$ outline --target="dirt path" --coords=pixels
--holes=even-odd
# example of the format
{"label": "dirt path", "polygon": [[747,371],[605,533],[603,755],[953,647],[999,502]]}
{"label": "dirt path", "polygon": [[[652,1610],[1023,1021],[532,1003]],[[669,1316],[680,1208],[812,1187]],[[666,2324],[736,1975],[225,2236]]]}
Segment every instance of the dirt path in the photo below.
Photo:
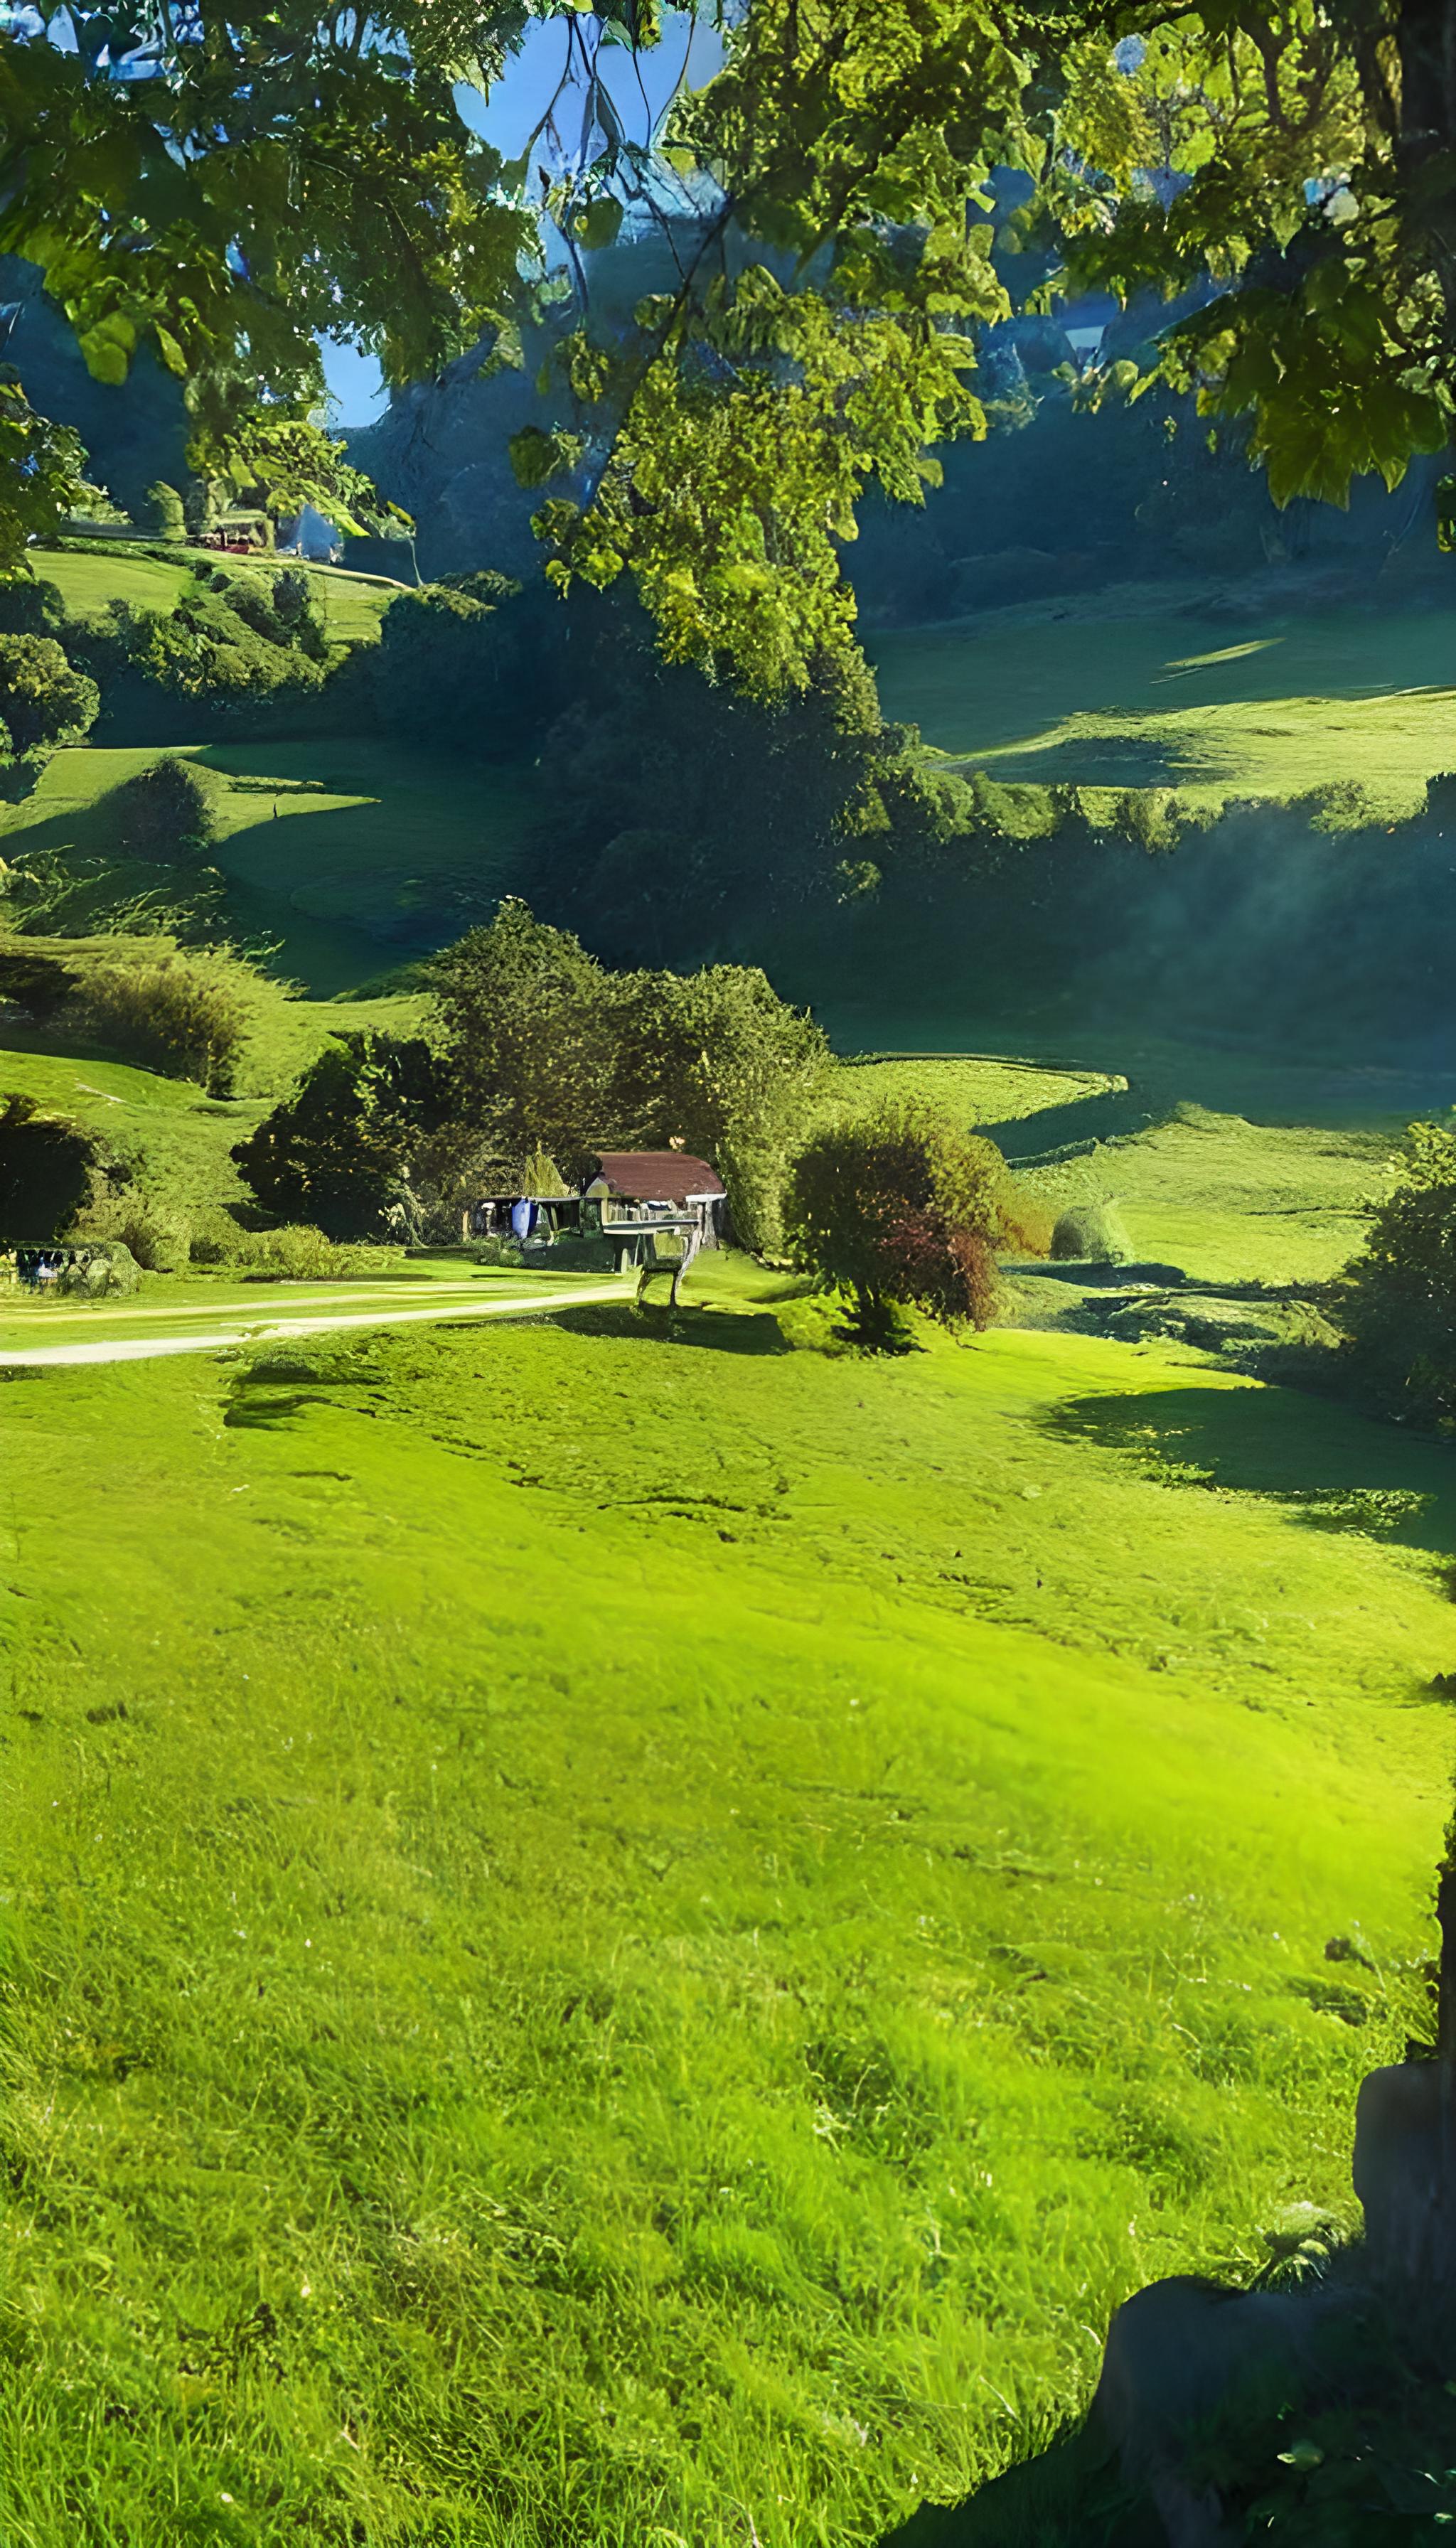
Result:
{"label": "dirt path", "polygon": [[108,1337],[94,1336],[72,1342],[20,1346],[0,1339],[0,1368],[115,1363],[191,1352],[209,1352],[275,1342],[301,1335],[326,1334],[406,1323],[534,1315],[627,1300],[634,1296],[631,1279],[613,1281],[523,1292],[489,1300],[450,1298],[407,1308],[382,1307],[345,1314],[239,1318],[236,1312],[213,1314],[217,1323],[190,1325],[186,1332]]}

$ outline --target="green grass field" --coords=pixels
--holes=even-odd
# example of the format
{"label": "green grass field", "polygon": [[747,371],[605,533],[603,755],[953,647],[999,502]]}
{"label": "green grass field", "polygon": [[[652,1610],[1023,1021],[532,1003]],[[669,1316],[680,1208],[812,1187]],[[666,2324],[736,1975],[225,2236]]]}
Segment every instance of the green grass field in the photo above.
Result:
{"label": "green grass field", "polygon": [[83,618],[97,617],[112,599],[124,599],[140,608],[168,611],[176,604],[191,572],[200,565],[232,573],[302,571],[311,577],[331,638],[343,643],[377,636],[379,616],[393,594],[391,585],[294,559],[247,559],[210,550],[179,548],[174,560],[106,551],[91,555],[79,549],[38,551],[35,560],[37,572],[59,589],[68,613]]}
{"label": "green grass field", "polygon": [[[5,1390],[17,1480],[8,1570],[14,1974],[10,2323],[34,2368],[9,2397],[8,2532],[17,2542],[723,2540],[864,2542],[923,2494],[952,2497],[1086,2389],[1109,2307],[1151,2273],[1258,2255],[1258,2225],[1298,2198],[1346,2214],[1353,2085],[1410,2023],[1452,1751],[1449,1711],[1423,1691],[1451,1660],[1447,1456],[1325,1408],[1077,1337],[1004,1336],[884,1366],[788,1353],[743,1278],[669,1333],[654,1313],[132,1372],[41,1374]],[[1324,1963],[1332,1935],[1356,1935],[1378,1970]]]}
{"label": "green grass field", "polygon": [[1069,596],[1064,602],[998,610],[964,621],[875,636],[870,645],[886,715],[919,723],[928,744],[1008,779],[1071,782],[1092,790],[1174,785],[1191,804],[1213,810],[1234,797],[1289,799],[1340,783],[1359,787],[1374,819],[1398,821],[1420,809],[1427,781],[1456,762],[1451,730],[1456,686],[1456,612],[1325,612],[1276,618],[1252,610],[1219,628],[1160,599],[1120,616],[1116,596]]}
{"label": "green grass field", "polygon": [[956,1117],[968,1126],[1016,1121],[1054,1106],[1068,1105],[1115,1091],[1126,1084],[1118,1073],[1063,1069],[996,1055],[950,1054],[866,1055],[846,1056],[831,1099],[832,1111],[888,1104],[914,1104]]}
{"label": "green grass field", "polygon": [[[307,743],[194,747],[185,752],[219,776],[217,861],[229,882],[228,914],[238,934],[275,943],[275,967],[324,998],[354,988],[465,929],[509,888],[531,812],[527,774],[480,768],[367,737]],[[103,857],[110,843],[108,795],[159,755],[155,748],[98,747],[57,752],[29,798],[0,810],[0,858],[68,850]]]}
{"label": "green grass field", "polygon": [[[1048,1276],[1024,1325],[887,1360],[802,1350],[793,1278],[710,1256],[676,1319],[656,1297],[534,1322],[405,1330],[127,1366],[0,1372],[7,2091],[0,2510],[2,2548],[867,2548],[922,2499],[956,2499],[1086,2398],[1112,2307],[1161,2272],[1252,2273],[1286,2205],[1313,2201],[1352,2227],[1348,2164],[1357,2080],[1425,2025],[1431,1882],[1451,1794],[1455,1471],[1449,1450],[1173,1345],[1063,1331]],[[150,1191],[192,1208],[237,1199],[229,1148],[331,1030],[370,1019],[417,1032],[424,999],[332,1000],[467,922],[512,879],[528,786],[368,742],[212,749],[235,908],[315,998],[264,997],[235,1101],[3,1027],[0,1082],[111,1131]],[[1355,1247],[1415,1082],[1101,1038],[1101,1047],[847,1059],[828,1107],[926,1099],[970,1124],[1024,1124],[1027,1153],[1112,1133],[1145,1096],[1151,1124],[1030,1176],[1045,1200],[1115,1199],[1138,1255],[1229,1289],[1320,1283]],[[1193,715],[1248,716],[1303,684],[1359,703],[1356,655],[1186,666],[1200,636],[1150,624],[1110,680],[1095,630],[1055,624],[1045,697],[1014,653],[945,630],[889,705],[952,750],[994,749],[1080,715],[1162,715],[1163,675]],[[0,849],[106,848],[106,794],[152,754],[62,754],[5,822]],[[274,1312],[279,1289],[156,1276],[121,1311],[13,1307],[7,1336],[124,1333],[220,1308]],[[382,1262],[355,1286],[286,1287],[299,1308],[464,1273],[445,1257]],[[927,1022],[883,1014],[855,1039],[915,1045]]]}
{"label": "green grass field", "polygon": [[1026,1173],[1023,1181],[1053,1210],[1087,1201],[1110,1202],[1120,1214],[1138,1259],[1174,1265],[1202,1283],[1304,1285],[1326,1282],[1360,1246],[1367,1208],[1382,1197],[1400,1144],[1395,1133],[1250,1124],[1240,1118],[1190,1107],[1166,1124],[1099,1147],[1088,1157]]}
{"label": "green grass field", "polygon": [[188,1213],[246,1199],[229,1151],[253,1130],[274,1101],[333,1034],[368,1024],[406,1035],[419,1031],[427,1005],[421,996],[406,994],[365,1002],[313,1002],[264,996],[258,1003],[255,1031],[237,1073],[243,1094],[225,1100],[210,1098],[200,1087],[108,1057],[57,1050],[52,1037],[7,1025],[0,1043],[0,1096],[18,1092],[102,1134],[111,1148],[134,1164],[137,1191]]}

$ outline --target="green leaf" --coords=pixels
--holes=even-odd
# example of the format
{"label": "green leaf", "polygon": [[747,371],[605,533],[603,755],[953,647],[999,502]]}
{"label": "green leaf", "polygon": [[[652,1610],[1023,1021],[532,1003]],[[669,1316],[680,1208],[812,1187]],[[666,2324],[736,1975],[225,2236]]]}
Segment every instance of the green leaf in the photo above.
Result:
{"label": "green leaf", "polygon": [[1300,2473],[1308,2473],[1320,2466],[1325,2456],[1323,2450],[1311,2439],[1303,2439],[1294,2443],[1289,2450],[1278,2454],[1281,2463],[1290,2466]]}
{"label": "green leaf", "polygon": [[592,202],[579,218],[576,227],[577,235],[583,246],[590,251],[604,249],[614,242],[621,228],[623,217],[623,205],[614,197],[599,197]]}
{"label": "green leaf", "polygon": [[79,347],[91,376],[107,385],[122,386],[128,378],[131,358],[136,346],[136,330],[131,321],[118,314],[112,314],[98,321],[78,338]]}
{"label": "green leaf", "polygon": [[511,467],[517,483],[522,489],[531,490],[545,486],[550,480],[578,465],[584,447],[579,438],[548,432],[534,424],[529,424],[512,436],[508,445]]}

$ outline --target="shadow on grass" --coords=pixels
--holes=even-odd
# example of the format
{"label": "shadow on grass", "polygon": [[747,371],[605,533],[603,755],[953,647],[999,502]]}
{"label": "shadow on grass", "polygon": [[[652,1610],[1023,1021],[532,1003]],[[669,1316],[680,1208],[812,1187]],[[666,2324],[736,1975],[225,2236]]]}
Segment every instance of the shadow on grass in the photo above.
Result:
{"label": "shadow on grass", "polygon": [[923,2505],[909,2520],[879,2541],[879,2548],[1166,2548],[1168,2534],[1151,2506],[1139,2507],[1119,2480],[1107,2454],[1082,2430],[1057,2436],[1036,2456],[1016,2465],[959,2505]]}
{"label": "shadow on grass", "polygon": [[766,1313],[720,1311],[687,1305],[677,1311],[649,1301],[643,1304],[602,1305],[553,1311],[551,1322],[569,1333],[645,1339],[671,1346],[750,1356],[782,1355],[791,1350],[774,1319]]}
{"label": "shadow on grass", "polygon": [[1456,1467],[1447,1448],[1297,1390],[1253,1386],[1234,1388],[1191,1388],[1070,1400],[1045,1419],[1054,1432],[1136,1458],[1146,1474],[1167,1484],[1268,1497],[1314,1527],[1353,1530],[1443,1555],[1456,1553]]}

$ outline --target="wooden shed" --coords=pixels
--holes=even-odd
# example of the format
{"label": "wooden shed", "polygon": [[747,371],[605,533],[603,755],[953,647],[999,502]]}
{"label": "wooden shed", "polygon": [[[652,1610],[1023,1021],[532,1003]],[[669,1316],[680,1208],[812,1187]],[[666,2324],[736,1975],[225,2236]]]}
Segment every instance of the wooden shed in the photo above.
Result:
{"label": "wooden shed", "polygon": [[707,1161],[677,1149],[600,1154],[582,1190],[584,1203],[598,1204],[604,1228],[621,1222],[651,1225],[655,1221],[694,1224],[697,1245],[719,1245],[725,1234],[726,1191],[717,1173]]}

